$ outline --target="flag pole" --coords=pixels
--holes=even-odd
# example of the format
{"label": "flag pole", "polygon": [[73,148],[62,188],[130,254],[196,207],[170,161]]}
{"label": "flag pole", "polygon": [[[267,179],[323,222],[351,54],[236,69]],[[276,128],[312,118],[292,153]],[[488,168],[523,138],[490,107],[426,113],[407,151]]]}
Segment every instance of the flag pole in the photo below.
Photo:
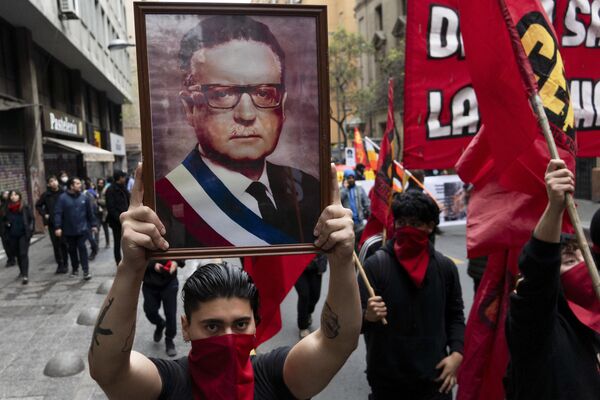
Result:
{"label": "flag pole", "polygon": [[[575,230],[576,237],[579,247],[582,252],[598,300],[600,300],[600,277],[583,231],[582,226],[575,204],[572,193],[566,193],[566,206],[570,219]],[[535,92],[531,95],[530,100],[547,143],[552,159],[560,159],[556,145],[554,141],[542,101],[538,93]]]}
{"label": "flag pole", "polygon": [[[408,174],[410,180],[412,180],[436,203],[441,211],[444,206],[439,203],[431,192],[417,179],[413,175],[410,171],[402,166],[402,164],[395,160],[392,160],[395,165],[399,167]],[[363,138],[372,145],[375,150],[379,151],[380,147],[372,140],[366,136]]]}
{"label": "flag pole", "polygon": [[[363,267],[355,251],[353,251],[353,260],[366,287],[369,294],[369,297],[373,297],[376,295],[373,288],[370,283]],[[386,318],[382,318],[381,322],[382,322],[383,326],[388,324]]]}

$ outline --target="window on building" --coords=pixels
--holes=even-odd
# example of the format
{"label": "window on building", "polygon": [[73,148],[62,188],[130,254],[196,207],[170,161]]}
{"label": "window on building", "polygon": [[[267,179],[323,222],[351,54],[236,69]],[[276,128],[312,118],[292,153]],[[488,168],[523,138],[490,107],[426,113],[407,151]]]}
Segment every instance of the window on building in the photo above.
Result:
{"label": "window on building", "polygon": [[50,55],[36,45],[34,48],[33,55],[36,76],[39,100],[40,104],[47,106],[52,106],[51,95],[51,77],[49,72],[51,59]]}
{"label": "window on building", "polygon": [[2,24],[0,20],[0,93],[4,93],[14,97],[19,97],[20,94],[18,82],[18,74],[17,61],[15,49],[15,43],[14,30],[8,25]]}
{"label": "window on building", "polygon": [[375,7],[375,24],[376,30],[383,30],[383,21],[382,6],[380,3],[379,5]]}
{"label": "window on building", "polygon": [[51,106],[55,109],[69,113],[73,113],[73,102],[71,96],[71,92],[70,77],[68,69],[62,64],[53,58],[51,61],[49,70],[51,95]]}

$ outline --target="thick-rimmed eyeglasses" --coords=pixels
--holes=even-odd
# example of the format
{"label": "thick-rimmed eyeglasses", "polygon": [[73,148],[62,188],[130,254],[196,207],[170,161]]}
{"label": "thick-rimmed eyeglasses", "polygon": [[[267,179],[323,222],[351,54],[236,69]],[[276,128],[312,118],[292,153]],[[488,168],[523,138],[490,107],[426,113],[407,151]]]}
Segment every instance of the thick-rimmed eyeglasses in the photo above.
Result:
{"label": "thick-rimmed eyeglasses", "polygon": [[237,106],[243,94],[247,93],[250,97],[254,106],[258,108],[269,109],[280,107],[285,89],[283,84],[234,85],[206,84],[203,85],[193,85],[188,87],[189,92],[201,92],[204,96],[206,103],[209,107],[217,109],[231,109]]}

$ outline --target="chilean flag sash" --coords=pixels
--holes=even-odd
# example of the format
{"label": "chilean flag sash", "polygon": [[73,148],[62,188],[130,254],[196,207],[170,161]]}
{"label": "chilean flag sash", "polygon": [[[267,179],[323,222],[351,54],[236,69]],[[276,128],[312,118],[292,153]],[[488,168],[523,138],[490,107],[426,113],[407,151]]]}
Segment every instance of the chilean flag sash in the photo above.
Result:
{"label": "chilean flag sash", "polygon": [[180,165],[163,178],[156,182],[156,194],[169,208],[173,216],[185,226],[188,233],[192,235],[203,245],[208,247],[235,246],[260,246],[297,243],[297,240],[287,235],[280,230],[266,223],[257,215],[236,198],[202,160],[197,149],[194,149]]}

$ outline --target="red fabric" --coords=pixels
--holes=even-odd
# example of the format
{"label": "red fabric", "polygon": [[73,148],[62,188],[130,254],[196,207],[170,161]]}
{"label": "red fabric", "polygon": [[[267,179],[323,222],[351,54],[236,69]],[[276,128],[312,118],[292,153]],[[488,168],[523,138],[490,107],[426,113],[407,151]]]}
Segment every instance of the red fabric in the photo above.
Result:
{"label": "red fabric", "polygon": [[194,400],[254,400],[254,375],[249,353],[255,348],[255,339],[253,335],[229,334],[191,341],[192,348],[188,356],[190,373],[193,381],[192,389],[194,396]]}
{"label": "red fabric", "polygon": [[[479,127],[479,117],[466,63],[458,38],[458,21],[457,0],[422,0],[407,2],[405,77],[404,102],[404,132],[403,163],[406,169],[451,169]],[[457,51],[447,56],[435,54],[435,47],[453,48]],[[435,23],[442,14],[446,17],[445,24]],[[435,35],[445,28],[447,35]],[[442,37],[442,41],[431,39]],[[467,100],[468,108],[463,107]]]}
{"label": "red fabric", "polygon": [[20,212],[21,208],[21,203],[19,202],[13,203],[15,202],[10,202],[7,207],[8,207],[9,211],[13,213],[16,213]]}
{"label": "red fabric", "polygon": [[[374,234],[381,232],[389,217],[389,205],[393,188],[394,171],[392,145],[394,134],[393,93],[393,79],[390,78],[388,85],[388,111],[386,127],[378,156],[378,161],[377,172],[374,185],[369,194],[371,202],[371,212],[359,243],[359,247],[368,238]],[[369,236],[364,232],[370,232]]]}
{"label": "red fabric", "polygon": [[[597,29],[598,24],[592,25],[592,1],[585,1],[577,2],[577,6],[581,8],[576,16],[578,28],[590,32],[582,36],[577,34],[578,39],[573,39],[573,33],[565,27],[566,14],[570,3],[572,8],[575,2],[568,0],[556,0],[552,12],[554,27],[561,44],[561,53],[563,57],[566,74],[570,81],[571,98],[576,114],[575,124],[577,131],[577,156],[582,157],[596,157],[600,156],[600,102],[600,58],[598,54],[598,47],[587,46],[587,41],[593,29]],[[565,36],[570,37],[569,41],[575,42],[568,45],[564,45]],[[597,17],[598,9],[594,9]]]}
{"label": "red fabric", "polygon": [[354,129],[354,140],[353,142],[355,150],[355,154],[356,164],[360,163],[364,165],[368,169],[370,169],[370,164],[369,164],[367,156],[361,135],[359,130],[356,126]]}
{"label": "red fabric", "polygon": [[504,399],[504,392],[502,384],[502,378],[506,371],[509,357],[507,344],[505,338],[505,320],[507,312],[509,296],[515,285],[518,268],[518,257],[522,247],[517,247],[489,255],[486,268],[472,306],[465,332],[465,339],[464,358],[459,371],[457,400],[499,400]]}
{"label": "red fabric", "polygon": [[[439,121],[445,128],[465,120],[461,113],[452,114],[452,99],[462,90],[467,90],[473,86],[467,66],[472,51],[465,45],[466,58],[462,56],[460,46],[450,57],[436,58],[430,55],[433,32],[435,25],[434,10],[444,8],[447,16],[458,15],[459,0],[425,0],[416,2],[408,2],[406,44],[404,107],[404,151],[403,162],[407,168],[439,169],[448,168],[453,165],[470,142],[472,135],[464,135],[460,129],[450,135],[433,137],[443,129],[430,126],[429,120]],[[554,2],[543,2],[551,18],[554,29],[557,35],[565,71],[568,79],[578,135],[577,139],[578,157],[600,157],[600,95],[600,59],[597,55],[597,45],[587,44],[593,30],[592,17],[594,13],[591,2],[579,2],[573,17],[566,14],[571,0],[558,0]],[[490,26],[479,30],[481,45],[496,51],[496,28],[502,20],[489,17],[490,8],[499,10],[498,2],[484,1],[482,5],[472,0],[479,17],[478,26],[490,22]],[[493,77],[497,77],[497,85],[503,91],[507,89],[502,84],[510,74],[503,66],[505,61],[499,54],[504,54],[503,45],[499,48],[497,60],[488,64],[488,71],[494,71]],[[515,21],[528,9],[530,1],[508,1],[508,16]],[[428,97],[435,93],[440,93],[442,101],[441,114],[437,116]],[[451,22],[445,26],[450,34],[442,36],[448,48],[456,35],[451,28],[455,25]],[[473,24],[461,10],[460,28],[463,33]],[[489,119],[481,112],[481,122],[489,125]],[[571,31],[565,27],[565,23],[570,23]],[[503,13],[491,12],[497,17]],[[577,27],[577,35],[572,31]],[[527,63],[520,64],[526,67]]]}
{"label": "red fabric", "polygon": [[257,327],[256,338],[256,344],[257,346],[275,335],[281,328],[280,304],[294,285],[299,277],[306,267],[314,257],[314,253],[304,255],[266,256],[244,257],[244,268],[253,279],[256,286],[259,292],[260,304],[260,315],[261,319],[260,323]]}
{"label": "red fabric", "polygon": [[429,236],[427,232],[410,226],[406,226],[395,230],[394,251],[396,258],[400,264],[405,270],[415,285],[421,289],[429,261]]}
{"label": "red fabric", "polygon": [[[549,79],[549,70],[541,70],[539,66],[544,66],[532,45],[542,40],[549,51],[553,33],[539,2],[525,2],[518,0],[459,0],[461,27],[468,65],[484,125],[461,157],[456,167],[461,179],[474,185],[468,208],[467,229],[467,254],[471,258],[488,254],[488,263],[470,314],[465,334],[465,353],[459,376],[458,400],[504,400],[502,380],[508,361],[508,351],[504,334],[504,324],[509,294],[514,288],[518,254],[530,236],[547,203],[544,180],[545,171],[550,157],[548,149],[529,102],[529,91],[539,88],[561,157],[570,169],[574,170],[574,140],[572,128],[572,114],[566,101],[558,116],[552,113],[558,103],[554,97],[564,76],[560,76],[561,68]],[[524,57],[524,49],[529,51],[531,59]],[[568,101],[568,91],[560,94]],[[549,96],[548,88],[556,89]]]}
{"label": "red fabric", "polygon": [[[230,242],[213,229],[185,200],[169,180],[165,178],[162,178],[155,183],[156,196],[162,200],[171,207],[171,211],[175,217],[185,225],[187,232],[196,238],[199,242],[208,247],[218,247],[233,246]],[[179,212],[174,211],[179,209]]]}
{"label": "red fabric", "polygon": [[565,296],[572,311],[581,322],[598,333],[600,333],[600,301],[597,299],[585,262],[581,262],[561,275],[561,281]]}

